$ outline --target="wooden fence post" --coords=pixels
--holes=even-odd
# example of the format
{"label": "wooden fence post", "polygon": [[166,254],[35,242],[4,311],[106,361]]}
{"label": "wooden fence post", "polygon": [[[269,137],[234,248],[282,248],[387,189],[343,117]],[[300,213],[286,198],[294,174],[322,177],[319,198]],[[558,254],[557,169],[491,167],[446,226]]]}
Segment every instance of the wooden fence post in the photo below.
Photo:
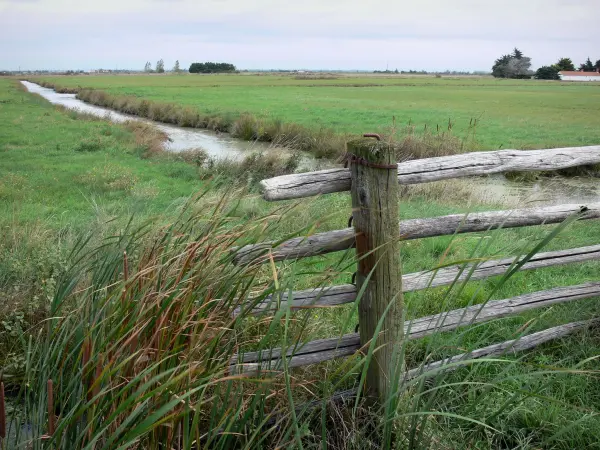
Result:
{"label": "wooden fence post", "polygon": [[[368,394],[382,402],[388,397],[390,386],[390,376],[400,365],[398,352],[394,361],[394,347],[401,344],[403,336],[403,303],[399,241],[399,190],[395,152],[388,143],[370,138],[365,138],[348,143],[348,156],[351,168],[353,221],[356,237],[357,255],[359,259],[356,280],[359,293],[371,271],[372,273],[359,304],[359,325],[361,346],[367,345],[372,339],[376,339],[376,350],[368,368],[366,383]],[[378,323],[385,313],[383,324],[378,336],[374,336]]]}

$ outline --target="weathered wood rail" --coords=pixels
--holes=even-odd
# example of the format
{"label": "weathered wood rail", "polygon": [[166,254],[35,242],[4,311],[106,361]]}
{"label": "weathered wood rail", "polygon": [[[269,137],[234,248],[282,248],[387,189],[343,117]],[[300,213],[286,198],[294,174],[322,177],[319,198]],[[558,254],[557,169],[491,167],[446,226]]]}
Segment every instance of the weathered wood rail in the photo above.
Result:
{"label": "weathered wood rail", "polygon": [[[579,166],[596,164],[600,163],[600,146],[589,146],[526,151],[506,150],[479,152],[408,161],[398,164],[398,182],[405,185],[431,182],[461,177],[486,175],[514,171],[552,171]],[[265,200],[272,201],[300,198],[323,194],[348,191],[351,189],[350,170],[341,168],[281,176],[261,181],[261,186]]]}
{"label": "weathered wood rail", "polygon": [[[402,275],[402,292],[411,292],[433,287],[448,285],[457,281],[475,281],[504,274],[521,259],[512,257],[494,260],[481,261],[468,264],[459,264],[434,270],[430,270]],[[264,301],[254,305],[250,313],[259,314],[272,311],[278,307],[283,308],[302,309],[320,307],[329,307],[352,303],[356,300],[357,292],[356,286],[351,284],[305,290],[292,292],[291,299],[288,293],[282,293],[278,302],[269,297]],[[572,263],[578,263],[595,260],[600,260],[600,245],[596,245],[560,251],[542,252],[535,255],[520,267],[521,271],[531,270]],[[234,314],[241,312],[239,307]]]}
{"label": "weathered wood rail", "polygon": [[[403,220],[399,222],[401,240],[409,240],[448,235],[486,231],[496,228],[507,228],[524,227],[558,223],[562,222],[574,214],[580,213],[580,220],[596,219],[600,217],[600,203],[585,205],[568,204],[548,207],[517,209],[512,210],[450,215],[438,217]],[[294,238],[276,245],[272,242],[250,245],[237,249],[234,259],[235,264],[246,264],[252,262],[266,262],[272,258],[277,261],[315,256],[349,249],[355,247],[355,232],[353,227],[320,233],[309,236]]]}
{"label": "weathered wood rail", "polygon": [[[534,309],[542,308],[557,304],[600,296],[600,282],[592,282],[574,286],[563,287],[531,293],[507,299],[490,301],[485,304],[476,305],[407,321],[404,325],[404,333],[407,339],[418,339],[439,332],[445,332],[466,326],[511,316]],[[322,339],[298,345],[287,350],[286,354],[288,367],[298,367],[328,360],[336,357],[349,356],[357,352],[361,347],[358,333],[351,333],[338,338]],[[233,358],[231,362],[231,371],[239,373],[250,373],[262,370],[279,369],[282,365],[282,349],[276,348],[268,351],[248,352]]]}
{"label": "weathered wood rail", "polygon": [[[600,260],[600,245],[493,259],[476,259],[464,263],[402,275],[396,246],[400,241],[464,233],[484,232],[497,229],[557,224],[567,220],[588,220],[600,218],[600,203],[584,205],[576,204],[452,215],[397,221],[397,184],[416,184],[459,177],[484,175],[512,171],[547,171],[600,163],[600,146],[527,151],[508,150],[475,153],[394,163],[390,146],[380,141],[360,140],[348,144],[350,168],[289,175],[261,181],[264,198],[269,201],[290,199],[351,190],[354,222],[354,227],[290,239],[280,243],[267,242],[235,249],[234,264],[257,264],[310,257],[356,248],[358,265],[357,283],[284,293],[257,303],[251,301],[236,310],[236,314],[270,314],[281,308],[299,309],[333,307],[358,301],[360,332],[298,344],[290,348],[274,348],[262,351],[241,353],[230,361],[231,373],[252,373],[275,370],[297,367],[368,352],[369,345],[377,349],[367,376],[367,388],[374,398],[385,401],[393,368],[403,366],[392,349],[405,341],[518,314],[528,310],[600,296],[600,281],[540,291],[405,321],[401,293],[483,279],[521,271],[596,260]],[[599,322],[594,319],[555,327],[505,342],[461,354],[402,372],[405,380],[461,366],[474,359],[530,349],[552,339],[560,338]]]}

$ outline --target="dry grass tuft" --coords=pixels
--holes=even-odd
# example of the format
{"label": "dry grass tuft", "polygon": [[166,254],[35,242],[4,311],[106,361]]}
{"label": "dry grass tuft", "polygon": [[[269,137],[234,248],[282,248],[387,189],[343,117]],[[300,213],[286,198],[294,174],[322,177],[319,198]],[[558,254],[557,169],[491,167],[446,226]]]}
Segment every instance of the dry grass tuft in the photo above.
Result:
{"label": "dry grass tuft", "polygon": [[87,171],[76,177],[75,181],[76,183],[90,187],[95,190],[102,192],[127,191],[131,191],[138,182],[137,178],[132,171],[113,163],[108,162],[100,167],[94,167]]}
{"label": "dry grass tuft", "polygon": [[181,161],[200,167],[205,165],[209,162],[209,157],[206,151],[200,148],[196,148],[170,154],[170,158],[177,161]]}
{"label": "dry grass tuft", "polygon": [[134,134],[136,144],[141,148],[141,157],[148,158],[152,157],[165,153],[164,144],[168,138],[166,134],[151,124],[135,121],[128,121],[123,125]]}
{"label": "dry grass tuft", "polygon": [[274,151],[264,153],[253,153],[247,156],[242,161],[223,159],[209,159],[200,170],[200,176],[204,179],[210,179],[230,185],[240,185],[252,188],[256,186],[258,182],[264,179],[291,173],[297,169],[300,161],[300,155],[296,154],[290,154]]}
{"label": "dry grass tuft", "polygon": [[[234,122],[230,131],[232,135],[237,138],[249,141],[252,140],[265,140],[266,135],[261,132],[262,124],[257,118],[249,114],[243,114],[239,119]],[[274,140],[271,136],[269,140]]]}

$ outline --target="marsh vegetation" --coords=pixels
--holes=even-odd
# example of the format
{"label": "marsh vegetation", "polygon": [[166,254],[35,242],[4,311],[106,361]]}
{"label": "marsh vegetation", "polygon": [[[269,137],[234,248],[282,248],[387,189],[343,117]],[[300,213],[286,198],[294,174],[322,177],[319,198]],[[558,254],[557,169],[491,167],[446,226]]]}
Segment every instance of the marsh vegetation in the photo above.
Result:
{"label": "marsh vegetation", "polygon": [[[595,327],[523,354],[485,360],[453,372],[419,377],[395,394],[384,408],[371,408],[363,401],[328,403],[333,392],[354,387],[369,359],[360,356],[245,379],[228,371],[233,355],[271,347],[294,347],[295,343],[352,332],[356,323],[356,305],[296,312],[284,310],[270,317],[231,316],[240,302],[312,287],[350,282],[356,262],[351,251],[260,266],[233,266],[231,247],[346,227],[350,200],[346,193],[275,205],[262,201],[255,187],[259,179],[297,170],[297,158],[255,154],[235,163],[211,160],[200,150],[171,154],[160,148],[164,135],[140,124],[117,124],[60,109],[20,89],[16,80],[0,79],[0,156],[0,229],[0,374],[9,400],[8,433],[36,448],[60,447],[117,448],[316,448],[593,448],[599,440],[597,362],[600,344]],[[274,142],[333,159],[343,154],[346,136],[362,131],[380,131],[396,137],[400,159],[449,154],[504,144],[522,147],[597,144],[600,137],[590,121],[596,94],[585,87],[479,80],[411,78],[294,80],[290,77],[209,76],[205,77],[69,77],[49,80],[95,104],[169,123],[227,131],[241,138]],[[593,221],[571,223],[552,239],[547,239],[555,225],[408,241],[402,245],[402,262],[405,273],[459,262],[527,253],[542,241],[546,250],[596,244],[600,225]],[[465,330],[437,334],[405,345],[406,365],[414,369],[430,361],[556,325],[599,316],[596,298],[529,312]],[[508,280],[490,279],[406,294],[408,318],[554,287],[597,281],[597,261],[514,274]],[[501,204],[485,204],[468,183],[441,182],[402,189],[401,218],[413,218],[502,208]],[[488,113],[491,118],[474,123],[473,100],[492,102],[508,96],[513,100]],[[422,103],[412,109],[409,120],[392,119],[391,95]],[[48,379],[53,380],[56,427],[48,439]],[[560,106],[576,103],[577,108],[559,124]],[[527,117],[505,112],[527,108]],[[278,105],[278,111],[266,111],[265,105]],[[319,408],[303,407],[314,400]]]}

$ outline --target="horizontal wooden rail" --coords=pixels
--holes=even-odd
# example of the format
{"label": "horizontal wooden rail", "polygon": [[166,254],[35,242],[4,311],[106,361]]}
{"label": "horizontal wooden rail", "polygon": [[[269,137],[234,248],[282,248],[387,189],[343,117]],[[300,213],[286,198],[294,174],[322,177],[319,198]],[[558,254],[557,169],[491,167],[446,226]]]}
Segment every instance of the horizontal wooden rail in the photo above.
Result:
{"label": "horizontal wooden rail", "polygon": [[[600,163],[600,146],[588,146],[525,151],[507,150],[477,152],[441,157],[413,160],[398,164],[398,180],[400,184],[416,184],[467,176],[476,176],[514,171],[550,171],[585,165]],[[300,198],[350,190],[350,169],[339,168],[313,172],[286,175],[264,180],[260,183],[264,198],[271,201]]]}
{"label": "horizontal wooden rail", "polygon": [[[569,204],[546,207],[517,209],[511,210],[449,215],[431,218],[424,218],[405,220],[400,221],[400,237],[404,240],[409,240],[462,233],[478,232],[496,228],[510,228],[560,223],[573,214],[581,213],[581,219],[595,219],[600,218],[600,203],[594,203],[585,206],[574,204]],[[237,250],[234,259],[234,264],[263,263],[269,261],[271,256],[276,261],[309,257],[344,250],[354,247],[355,243],[355,235],[353,227],[288,240],[275,246],[273,242],[268,242],[245,246]]]}
{"label": "horizontal wooden rail", "polygon": [[438,331],[450,331],[463,326],[484,322],[519,314],[526,311],[550,306],[556,304],[567,303],[572,301],[600,296],[600,282],[590,282],[584,284],[555,288],[521,295],[507,299],[489,301],[484,304],[471,306],[451,311],[425,317],[411,321],[410,326],[407,330],[412,339],[417,339],[434,333]]}
{"label": "horizontal wooden rail", "polygon": [[[592,282],[574,286],[562,287],[522,295],[507,299],[490,301],[485,304],[472,306],[438,314],[411,320],[406,322],[404,332],[409,340],[418,339],[439,332],[450,331],[460,327],[493,320],[517,314],[530,310],[592,297],[600,296],[600,282]],[[332,359],[352,355],[360,348],[360,341],[358,333],[352,333],[339,338],[321,339],[300,345],[287,351],[288,367],[296,367],[321,362]],[[245,353],[242,358],[234,357],[232,364],[237,372],[244,372],[271,369],[279,367],[282,353],[281,349],[276,348],[266,351]]]}
{"label": "horizontal wooden rail", "polygon": [[[407,274],[402,276],[402,284],[403,292],[408,292],[420,290],[430,287],[436,287],[450,284],[456,281],[475,281],[506,273],[514,263],[516,258],[512,257],[495,260],[488,260],[480,263],[460,264],[436,270],[425,271]],[[356,298],[356,287],[350,284],[291,292],[291,300],[286,292],[281,294],[280,307],[287,307],[288,301],[290,307],[294,309],[321,307],[329,307],[354,302]],[[522,266],[519,270],[531,270],[565,264],[582,262],[600,259],[600,245],[564,250],[538,253]],[[258,314],[274,311],[277,307],[277,302],[271,298],[253,306],[251,313]],[[237,315],[242,311],[238,307],[233,314]]]}
{"label": "horizontal wooden rail", "polygon": [[[484,357],[500,356],[510,353],[514,353],[534,348],[549,341],[564,337],[575,332],[597,324],[599,320],[595,320],[580,321],[554,327],[515,339],[492,345],[431,363],[409,370],[406,374],[405,379],[409,380],[420,376],[434,376],[438,374],[440,369],[447,371],[454,370],[469,363],[470,361]],[[457,364],[461,362],[465,364]]]}
{"label": "horizontal wooden rail", "polygon": [[[561,338],[590,326],[597,324],[598,320],[577,322],[555,327],[525,336],[516,341],[512,340],[497,344],[442,360],[433,362],[407,371],[404,377],[404,383],[419,377],[431,378],[438,375],[440,371],[449,372],[468,365],[477,359],[484,357],[501,356],[507,353],[513,353],[530,349],[555,339]],[[341,403],[355,398],[358,393],[357,388],[353,388],[336,392],[326,400],[331,403]],[[295,407],[298,416],[323,405],[323,400],[317,399]],[[271,426],[277,422],[276,416],[267,422],[267,426]]]}

